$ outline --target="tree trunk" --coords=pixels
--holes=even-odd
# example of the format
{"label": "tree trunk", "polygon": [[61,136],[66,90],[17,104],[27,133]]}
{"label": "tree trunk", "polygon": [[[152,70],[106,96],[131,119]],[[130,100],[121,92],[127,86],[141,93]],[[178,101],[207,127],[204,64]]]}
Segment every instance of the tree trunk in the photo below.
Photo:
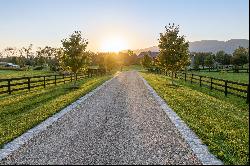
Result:
{"label": "tree trunk", "polygon": [[171,81],[172,79],[172,85],[174,85],[173,76],[174,78],[174,72],[172,72]]}
{"label": "tree trunk", "polygon": [[77,77],[76,73],[74,73],[75,77],[75,79],[73,83],[73,87],[75,88],[76,86],[77,79],[76,81]]}

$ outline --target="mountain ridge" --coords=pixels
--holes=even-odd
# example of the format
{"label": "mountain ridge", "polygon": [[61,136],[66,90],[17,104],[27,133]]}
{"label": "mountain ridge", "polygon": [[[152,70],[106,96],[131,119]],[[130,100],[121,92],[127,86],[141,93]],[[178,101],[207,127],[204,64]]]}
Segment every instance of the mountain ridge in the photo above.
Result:
{"label": "mountain ridge", "polygon": [[[221,50],[222,50],[229,54],[232,54],[234,50],[240,46],[244,47],[245,48],[249,47],[249,40],[247,39],[231,39],[226,41],[212,40],[203,40],[191,42],[189,42],[189,51],[192,52],[211,52],[215,53]],[[137,49],[133,50],[136,55],[140,54],[140,52],[145,52],[149,51],[154,52],[159,52],[159,50],[158,46],[154,46],[150,47],[141,49]]]}

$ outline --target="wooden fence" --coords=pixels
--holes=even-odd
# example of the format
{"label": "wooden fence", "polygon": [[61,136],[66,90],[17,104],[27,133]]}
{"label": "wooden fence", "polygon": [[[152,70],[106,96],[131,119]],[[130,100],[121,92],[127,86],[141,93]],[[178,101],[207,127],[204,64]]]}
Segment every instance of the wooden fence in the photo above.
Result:
{"label": "wooden fence", "polygon": [[[248,103],[249,103],[249,84],[236,82],[222,79],[194,74],[190,73],[183,72],[179,72],[174,75],[174,78],[176,78],[186,81],[184,82],[189,82],[192,84],[197,84],[201,87],[206,87],[212,90],[212,89],[223,92],[225,95],[226,96],[229,94],[231,94],[239,97],[246,98]],[[160,74],[164,74],[168,76],[172,76],[170,72],[165,72],[161,70],[157,69],[149,69],[149,71]]]}
{"label": "wooden fence", "polygon": [[64,74],[58,75],[60,74],[50,75],[44,75],[28,77],[9,78],[7,79],[0,79],[0,94],[6,94],[6,93],[10,94],[15,91],[27,90],[29,91],[34,88],[38,87],[42,87],[44,88],[48,86],[54,85],[55,86],[59,84],[75,81],[73,80],[79,80],[87,77],[91,77],[94,75],[101,75],[105,74],[105,70],[99,69],[88,69],[87,74],[75,74],[77,75],[71,74]]}
{"label": "wooden fence", "polygon": [[207,68],[201,69],[203,68],[198,68],[200,69],[189,69],[189,71],[198,71],[213,72],[220,72],[222,71],[236,73],[249,73],[249,68],[240,68],[236,69],[234,68],[226,69],[212,68],[211,69]]}

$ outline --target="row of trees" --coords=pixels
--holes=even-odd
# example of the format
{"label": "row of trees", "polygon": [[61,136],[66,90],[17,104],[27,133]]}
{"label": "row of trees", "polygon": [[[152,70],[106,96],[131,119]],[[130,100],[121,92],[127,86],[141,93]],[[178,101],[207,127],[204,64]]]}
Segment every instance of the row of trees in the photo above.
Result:
{"label": "row of trees", "polygon": [[179,26],[175,26],[174,24],[170,24],[167,26],[165,26],[165,32],[160,34],[159,42],[158,46],[160,51],[158,56],[155,58],[151,58],[147,52],[141,61],[142,66],[146,68],[150,68],[155,67],[159,68],[167,72],[172,72],[172,84],[173,82],[173,77],[176,72],[182,70],[186,69],[191,63],[191,57],[194,56],[194,67],[199,69],[199,65],[203,66],[207,66],[210,68],[214,66],[215,62],[222,65],[227,65],[232,64],[238,67],[238,66],[243,65],[248,63],[249,59],[249,49],[241,47],[237,48],[232,55],[227,54],[223,51],[220,51],[215,54],[203,52],[197,53],[189,53],[189,43],[185,39],[183,35],[179,35]]}
{"label": "row of trees", "polygon": [[43,47],[45,48],[37,47],[39,48],[35,51],[33,50],[33,46],[31,43],[28,47],[24,47],[20,49],[15,48],[13,47],[9,47],[0,52],[0,61],[2,62],[6,62],[13,63],[18,65],[22,68],[26,66],[40,66],[47,65],[51,68],[50,69],[55,71],[58,70],[58,65],[59,67],[58,60],[58,55],[61,51],[61,49],[59,48],[54,48],[47,46]]}
{"label": "row of trees", "polygon": [[13,48],[9,47],[0,52],[0,62],[6,62],[13,63],[18,65],[22,68],[32,66],[36,68],[41,69],[47,65],[51,70],[55,71],[64,70],[70,71],[74,73],[85,70],[89,67],[95,67],[102,68],[109,72],[115,68],[122,68],[122,66],[126,66],[140,63],[139,62],[136,55],[133,51],[114,53],[95,53],[90,51],[86,51],[88,41],[82,37],[81,31],[76,31],[68,38],[62,40],[62,48],[55,48],[47,46],[43,48],[38,48],[35,52],[32,44],[28,47],[24,47],[20,49]]}
{"label": "row of trees", "polygon": [[225,53],[224,51],[220,51],[215,54],[214,54],[210,52],[205,52],[191,53],[191,57],[192,55],[194,59],[194,67],[195,69],[199,69],[199,66],[202,66],[204,70],[205,65],[206,66],[210,68],[212,67],[216,67],[215,65],[216,63],[220,65],[233,65],[237,67],[248,63],[249,61],[249,50],[248,48],[240,47],[236,49],[235,50],[232,55],[230,54]]}

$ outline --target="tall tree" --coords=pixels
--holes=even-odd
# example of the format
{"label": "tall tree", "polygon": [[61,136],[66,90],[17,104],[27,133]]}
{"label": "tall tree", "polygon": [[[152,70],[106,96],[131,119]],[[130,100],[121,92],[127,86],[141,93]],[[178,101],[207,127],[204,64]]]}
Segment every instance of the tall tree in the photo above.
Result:
{"label": "tall tree", "polygon": [[[76,75],[81,70],[82,70],[86,69],[89,61],[88,55],[90,54],[86,51],[87,44],[88,46],[88,41],[82,37],[82,35],[81,31],[75,31],[70,37],[61,41],[63,46],[61,54],[59,54],[59,57],[60,63],[63,69],[67,70],[75,74]],[[75,86],[76,82],[76,80],[74,84]]]}
{"label": "tall tree", "polygon": [[159,60],[162,67],[163,68],[167,71],[173,72],[172,73],[172,84],[174,83],[173,80],[174,73],[184,68],[189,62],[189,43],[185,40],[184,36],[180,36],[179,33],[179,26],[175,26],[174,24],[170,25],[166,26],[165,27],[166,31],[164,33],[160,33],[159,43],[158,48],[159,46]]}

